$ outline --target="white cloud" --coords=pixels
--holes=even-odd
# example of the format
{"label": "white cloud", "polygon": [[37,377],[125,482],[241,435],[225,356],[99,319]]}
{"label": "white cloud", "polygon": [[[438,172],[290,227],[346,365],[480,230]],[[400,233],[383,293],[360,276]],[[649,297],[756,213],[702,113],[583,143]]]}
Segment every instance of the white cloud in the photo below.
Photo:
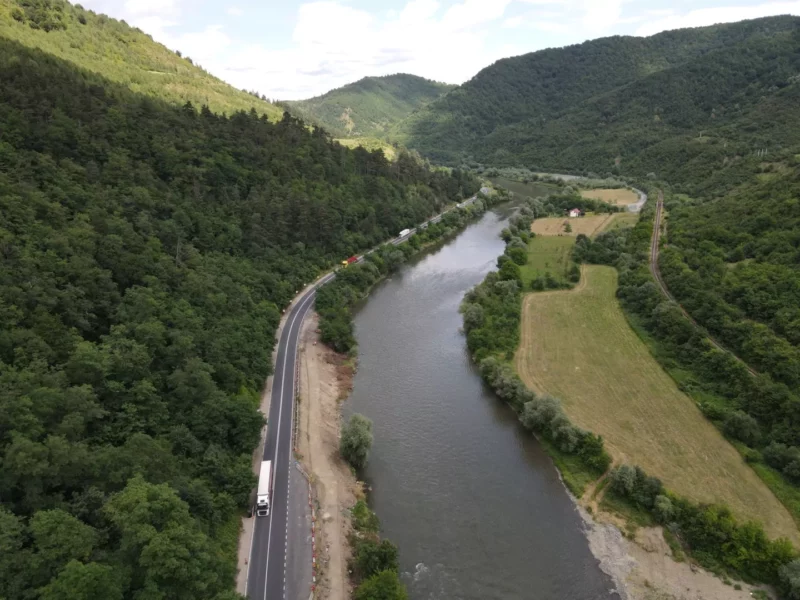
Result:
{"label": "white cloud", "polygon": [[226,11],[228,15],[238,17],[238,16],[242,16],[245,12],[240,8],[235,6],[231,6]]}
{"label": "white cloud", "polygon": [[648,36],[665,30],[681,28],[707,26],[719,23],[732,22],[748,19],[785,14],[800,14],[800,2],[772,2],[746,6],[719,7],[699,9],[683,14],[674,14],[657,19],[640,26],[636,31],[636,35],[643,36]]}
{"label": "white cloud", "polygon": [[603,32],[610,29],[620,21],[622,13],[622,0],[584,0],[583,5],[583,18],[582,23],[586,30],[593,32]]}
{"label": "white cloud", "polygon": [[218,68],[210,63],[206,67],[238,87],[254,88],[270,97],[296,99],[316,95],[366,76],[406,72],[441,81],[460,83],[474,75],[477,70],[502,57],[500,47],[493,51],[487,49],[488,24],[501,21],[511,0],[461,0],[445,9],[437,0],[411,0],[397,13],[373,14],[334,0],[320,0],[299,6],[291,45],[281,50],[269,50],[259,45],[253,45],[235,52]]}

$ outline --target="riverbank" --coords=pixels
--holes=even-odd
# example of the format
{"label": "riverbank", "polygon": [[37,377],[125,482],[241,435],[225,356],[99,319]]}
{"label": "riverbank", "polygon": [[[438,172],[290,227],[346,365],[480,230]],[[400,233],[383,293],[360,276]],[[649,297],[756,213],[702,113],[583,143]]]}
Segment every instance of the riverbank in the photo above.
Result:
{"label": "riverbank", "polygon": [[604,512],[589,514],[586,508],[587,502],[573,498],[586,525],[586,534],[591,552],[597,559],[603,572],[611,577],[622,600],[742,600],[754,598],[753,592],[760,589],[746,584],[739,584],[741,589],[736,589],[716,576],[687,562],[676,562],[660,527],[643,527],[636,530],[631,541],[620,530],[626,526],[621,519],[610,513]]}
{"label": "riverbank", "polygon": [[350,553],[348,537],[352,529],[350,509],[363,494],[353,472],[339,455],[339,440],[341,417],[341,403],[352,387],[353,368],[347,365],[345,358],[321,343],[317,334],[319,319],[317,313],[311,313],[304,322],[299,345],[299,393],[297,401],[297,433],[296,444],[297,458],[310,477],[316,509],[316,598],[332,600],[348,600],[352,593],[348,572]]}

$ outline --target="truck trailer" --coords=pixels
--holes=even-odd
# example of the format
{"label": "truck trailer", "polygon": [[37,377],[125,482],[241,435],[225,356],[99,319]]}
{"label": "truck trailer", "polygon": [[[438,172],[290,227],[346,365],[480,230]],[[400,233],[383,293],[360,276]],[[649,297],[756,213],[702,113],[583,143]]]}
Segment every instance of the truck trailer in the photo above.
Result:
{"label": "truck trailer", "polygon": [[404,237],[411,233],[411,230],[409,229],[404,229],[399,233],[399,237]]}
{"label": "truck trailer", "polygon": [[273,487],[273,474],[271,461],[262,461],[261,465],[258,483],[256,505],[256,514],[260,517],[269,515],[271,506],[271,494]]}
{"label": "truck trailer", "polygon": [[342,262],[343,267],[346,267],[358,261],[358,256],[354,255],[343,261]]}

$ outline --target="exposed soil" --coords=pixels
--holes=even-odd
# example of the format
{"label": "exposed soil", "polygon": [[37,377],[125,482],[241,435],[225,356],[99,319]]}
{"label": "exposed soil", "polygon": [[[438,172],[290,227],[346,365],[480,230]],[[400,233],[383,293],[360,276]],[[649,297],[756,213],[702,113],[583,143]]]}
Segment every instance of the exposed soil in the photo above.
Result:
{"label": "exposed soil", "polygon": [[350,510],[362,492],[350,468],[341,458],[338,451],[341,419],[340,404],[352,388],[353,369],[345,364],[344,358],[317,341],[318,316],[314,313],[305,320],[301,336],[300,355],[300,387],[298,403],[298,425],[296,445],[298,458],[311,479],[317,507],[316,538],[317,557],[316,598],[335,600],[346,600],[352,596],[347,566],[350,555],[348,536],[351,530]]}
{"label": "exposed soil", "polygon": [[622,599],[628,600],[743,600],[751,598],[751,591],[758,589],[740,582],[741,590],[734,589],[733,585],[727,585],[719,578],[687,562],[676,562],[672,557],[671,551],[663,537],[661,527],[638,528],[633,541],[625,537],[618,528],[617,517],[602,512],[594,518],[579,504],[579,510],[586,524],[590,550],[600,562],[601,569],[612,578]]}

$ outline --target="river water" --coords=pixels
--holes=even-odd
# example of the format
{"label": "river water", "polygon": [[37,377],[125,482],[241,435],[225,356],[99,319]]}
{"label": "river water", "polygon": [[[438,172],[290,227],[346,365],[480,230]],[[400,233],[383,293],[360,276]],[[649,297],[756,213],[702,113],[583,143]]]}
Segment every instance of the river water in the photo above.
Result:
{"label": "river water", "polygon": [[535,440],[522,429],[512,411],[496,399],[483,384],[467,353],[458,307],[465,292],[484,278],[504,249],[499,234],[512,210],[504,207],[488,213],[447,244],[408,265],[375,289],[354,319],[359,348],[359,368],[345,413],[360,412],[372,419],[375,439],[364,479],[374,488],[369,501],[381,520],[383,534],[399,546],[401,566],[412,600],[466,599],[594,600],[617,597],[609,591],[613,586],[590,553],[581,520],[551,462]]}

